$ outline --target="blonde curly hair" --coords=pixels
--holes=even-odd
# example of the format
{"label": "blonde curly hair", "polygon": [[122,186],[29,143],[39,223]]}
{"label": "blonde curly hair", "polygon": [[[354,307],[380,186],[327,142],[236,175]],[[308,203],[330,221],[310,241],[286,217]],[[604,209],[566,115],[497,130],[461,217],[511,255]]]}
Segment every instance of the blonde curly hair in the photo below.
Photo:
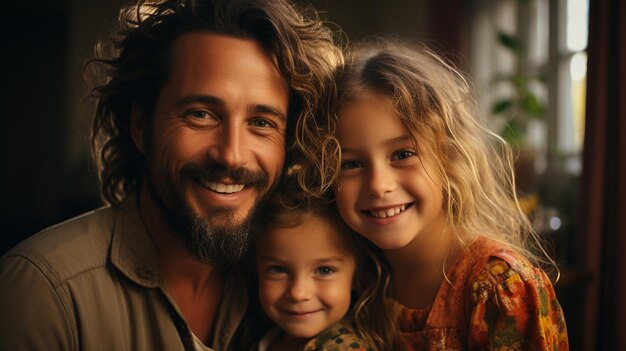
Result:
{"label": "blonde curly hair", "polygon": [[467,246],[477,236],[488,236],[519,251],[536,263],[554,263],[544,249],[528,218],[520,208],[516,192],[513,165],[514,157],[510,147],[502,138],[485,127],[485,121],[481,120],[468,78],[424,45],[412,45],[389,39],[368,41],[354,47],[346,57],[346,63],[335,72],[335,88],[327,97],[314,122],[299,124],[296,134],[298,147],[315,151],[306,153],[307,161],[303,163],[299,181],[302,187],[312,196],[332,198],[332,188],[340,172],[341,148],[335,136],[338,120],[337,111],[346,103],[365,93],[383,94],[390,98],[402,122],[413,138],[418,154],[433,159],[436,176],[443,181],[444,210],[447,220],[446,228],[452,232],[462,246]]}

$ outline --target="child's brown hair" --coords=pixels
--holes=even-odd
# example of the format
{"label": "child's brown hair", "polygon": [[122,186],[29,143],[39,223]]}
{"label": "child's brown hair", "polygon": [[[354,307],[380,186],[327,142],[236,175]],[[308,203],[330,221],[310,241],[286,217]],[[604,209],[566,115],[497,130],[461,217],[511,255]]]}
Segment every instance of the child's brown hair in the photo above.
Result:
{"label": "child's brown hair", "polygon": [[271,228],[291,228],[299,225],[309,216],[313,216],[327,223],[335,229],[344,247],[354,256],[356,267],[352,289],[352,297],[351,306],[347,316],[354,325],[356,333],[375,350],[398,350],[399,345],[396,323],[390,303],[386,299],[390,279],[387,266],[378,248],[350,229],[343,221],[333,203],[308,196],[299,189],[294,176],[289,176],[282,184],[280,188],[263,210],[259,222],[259,228],[256,240],[262,240],[262,234]]}

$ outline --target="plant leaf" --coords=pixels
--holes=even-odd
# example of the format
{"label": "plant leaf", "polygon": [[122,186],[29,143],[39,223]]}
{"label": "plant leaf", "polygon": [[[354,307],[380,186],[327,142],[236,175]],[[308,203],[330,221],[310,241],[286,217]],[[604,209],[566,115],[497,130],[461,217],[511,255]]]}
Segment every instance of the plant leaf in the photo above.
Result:
{"label": "plant leaf", "polygon": [[516,53],[519,53],[523,51],[523,45],[519,37],[512,35],[506,33],[502,31],[498,31],[497,36],[498,34],[498,42],[507,48]]}
{"label": "plant leaf", "polygon": [[512,77],[512,82],[517,90],[519,91],[524,90],[526,89],[527,81],[527,77],[522,74],[517,74]]}
{"label": "plant leaf", "polygon": [[505,125],[501,133],[502,138],[506,141],[511,145],[519,145],[523,138],[523,133],[519,125],[515,121],[511,121]]}
{"label": "plant leaf", "polygon": [[513,105],[513,101],[510,99],[505,99],[497,102],[493,105],[492,109],[492,113],[493,115],[497,115],[501,114],[507,110]]}
{"label": "plant leaf", "polygon": [[523,97],[521,103],[522,108],[525,113],[531,117],[538,118],[542,118],[545,113],[545,107],[539,101],[536,96],[531,93],[527,92]]}

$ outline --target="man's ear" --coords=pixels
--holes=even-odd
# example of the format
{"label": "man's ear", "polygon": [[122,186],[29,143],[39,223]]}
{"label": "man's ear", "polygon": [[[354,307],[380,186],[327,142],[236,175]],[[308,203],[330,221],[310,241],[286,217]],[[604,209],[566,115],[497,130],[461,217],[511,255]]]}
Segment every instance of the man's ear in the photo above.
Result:
{"label": "man's ear", "polygon": [[141,108],[134,102],[131,107],[130,130],[131,136],[136,147],[142,154],[145,154],[146,147],[145,142],[145,138],[147,126],[146,119]]}

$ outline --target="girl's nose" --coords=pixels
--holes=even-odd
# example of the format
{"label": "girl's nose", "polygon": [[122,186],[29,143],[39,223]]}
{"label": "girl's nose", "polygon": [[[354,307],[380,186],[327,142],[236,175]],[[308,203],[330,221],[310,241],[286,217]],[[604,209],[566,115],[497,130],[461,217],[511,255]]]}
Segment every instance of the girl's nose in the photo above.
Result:
{"label": "girl's nose", "polygon": [[366,192],[368,196],[377,197],[381,197],[385,196],[385,194],[393,192],[397,186],[393,172],[390,170],[388,165],[371,165],[369,172],[366,187]]}
{"label": "girl's nose", "polygon": [[311,299],[313,294],[313,283],[308,279],[304,277],[294,277],[291,281],[287,291],[287,297],[294,301],[305,301]]}

